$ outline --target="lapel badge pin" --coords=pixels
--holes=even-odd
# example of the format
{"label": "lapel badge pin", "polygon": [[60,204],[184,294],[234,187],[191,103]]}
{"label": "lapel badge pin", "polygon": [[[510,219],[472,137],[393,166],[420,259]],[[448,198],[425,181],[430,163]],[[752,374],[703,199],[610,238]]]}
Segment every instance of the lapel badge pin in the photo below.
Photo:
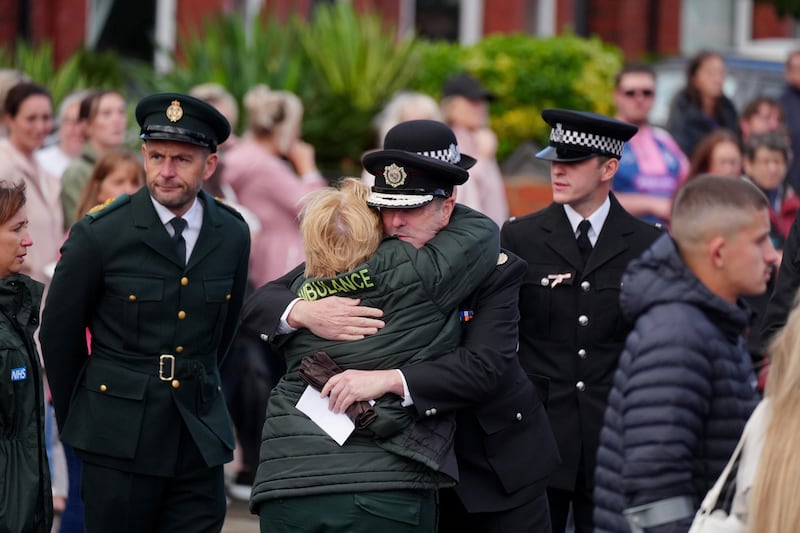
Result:
{"label": "lapel badge pin", "polygon": [[551,280],[550,287],[551,289],[562,283],[563,281],[568,280],[572,278],[572,274],[568,272],[569,273],[557,274],[550,274],[546,277]]}
{"label": "lapel badge pin", "polygon": [[463,310],[459,312],[459,318],[461,322],[466,322],[470,321],[473,317],[474,315],[474,311],[472,310]]}

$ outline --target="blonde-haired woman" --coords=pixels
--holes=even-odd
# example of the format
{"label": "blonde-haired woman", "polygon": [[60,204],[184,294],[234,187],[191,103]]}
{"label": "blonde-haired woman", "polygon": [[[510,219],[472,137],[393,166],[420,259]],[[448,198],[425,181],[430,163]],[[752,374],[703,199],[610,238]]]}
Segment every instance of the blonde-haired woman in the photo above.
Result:
{"label": "blonde-haired woman", "polygon": [[[285,277],[291,278],[290,289],[306,301],[334,295],[359,298],[364,305],[382,308],[387,325],[377,333],[352,342],[328,341],[302,328],[280,345],[288,370],[270,394],[262,439],[260,460],[250,505],[261,516],[261,531],[281,532],[326,531],[435,531],[437,489],[453,484],[452,440],[455,419],[446,415],[414,420],[399,397],[389,394],[375,400],[373,421],[365,423],[356,417],[356,430],[340,445],[296,407],[307,386],[299,375],[308,369],[308,357],[323,351],[341,369],[377,370],[393,368],[435,358],[456,348],[461,332],[457,306],[495,266],[499,243],[497,227],[489,218],[456,203],[454,197],[437,197],[424,207],[426,215],[446,214],[449,222],[426,243],[416,246],[397,237],[382,238],[382,225],[377,210],[368,206],[369,186],[353,178],[347,178],[336,188],[310,193],[300,216],[307,261],[304,274],[298,269]],[[371,510],[386,506],[386,514],[373,515]]]}
{"label": "blonde-haired woman", "polygon": [[796,531],[800,530],[800,508],[797,504],[797,486],[800,481],[800,460],[797,456],[797,449],[800,444],[800,417],[797,413],[800,406],[800,309],[796,297],[794,308],[790,313],[785,326],[775,337],[769,347],[771,364],[765,390],[765,399],[761,402],[752,416],[752,425],[747,435],[737,473],[737,487],[732,510],[742,521],[746,522],[751,533],[766,533]]}
{"label": "blonde-haired woman", "polygon": [[250,280],[253,285],[259,286],[283,274],[304,260],[302,245],[297,219],[300,199],[306,194],[327,185],[316,167],[313,147],[300,139],[303,106],[298,96],[286,91],[271,91],[266,85],[258,85],[247,92],[244,99],[247,127],[245,139],[225,154],[222,179],[233,188],[239,202],[256,216],[261,224],[261,230],[252,242],[250,265]]}
{"label": "blonde-haired woman", "polygon": [[337,189],[329,188],[314,192],[307,196],[307,201],[300,214],[300,228],[306,256],[305,278],[333,277],[340,273],[349,271],[368,260],[378,248],[383,237],[383,229],[377,210],[368,206],[367,201],[370,191],[368,186],[352,178],[345,178]]}

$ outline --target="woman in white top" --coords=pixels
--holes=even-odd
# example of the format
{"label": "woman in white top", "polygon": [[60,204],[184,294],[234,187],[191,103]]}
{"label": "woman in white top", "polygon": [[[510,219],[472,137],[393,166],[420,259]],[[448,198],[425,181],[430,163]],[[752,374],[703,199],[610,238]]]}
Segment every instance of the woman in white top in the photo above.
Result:
{"label": "woman in white top", "polygon": [[748,524],[748,532],[757,533],[800,531],[800,508],[797,504],[797,488],[800,483],[800,457],[797,452],[800,447],[800,371],[800,309],[796,301],[784,328],[775,336],[768,350],[771,361],[764,399],[753,414],[755,424],[751,428],[744,445],[737,475],[737,488],[732,510],[742,521]]}

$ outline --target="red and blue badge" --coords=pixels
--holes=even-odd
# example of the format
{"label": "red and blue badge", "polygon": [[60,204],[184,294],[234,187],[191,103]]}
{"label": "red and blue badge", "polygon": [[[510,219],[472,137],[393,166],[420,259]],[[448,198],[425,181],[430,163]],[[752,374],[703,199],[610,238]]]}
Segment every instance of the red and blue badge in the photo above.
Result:
{"label": "red and blue badge", "polygon": [[473,317],[474,315],[474,311],[470,310],[463,310],[459,312],[459,318],[461,322],[466,322],[470,321]]}

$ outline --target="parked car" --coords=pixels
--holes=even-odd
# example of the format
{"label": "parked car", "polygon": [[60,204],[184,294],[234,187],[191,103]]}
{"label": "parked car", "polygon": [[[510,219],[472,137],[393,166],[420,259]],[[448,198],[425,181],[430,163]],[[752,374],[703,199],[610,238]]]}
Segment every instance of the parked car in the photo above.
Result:
{"label": "parked car", "polygon": [[[733,102],[739,112],[749,101],[758,96],[766,96],[778,98],[785,85],[784,74],[784,62],[740,56],[726,55],[725,58],[727,75],[723,90]],[[650,116],[652,123],[661,126],[666,124],[670,105],[675,93],[685,86],[685,73],[688,61],[687,57],[677,57],[661,61],[653,65],[656,72],[656,92],[654,106]]]}

